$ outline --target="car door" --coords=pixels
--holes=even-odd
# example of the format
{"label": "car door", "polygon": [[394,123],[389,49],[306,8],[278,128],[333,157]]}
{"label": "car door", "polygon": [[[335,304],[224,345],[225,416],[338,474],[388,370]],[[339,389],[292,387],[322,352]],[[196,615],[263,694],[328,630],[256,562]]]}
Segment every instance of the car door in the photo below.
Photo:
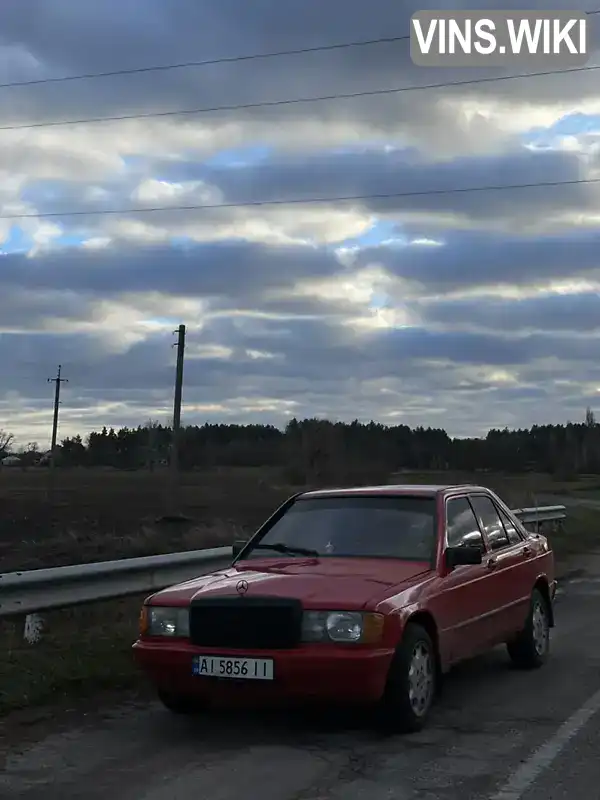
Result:
{"label": "car door", "polygon": [[492,612],[489,618],[489,631],[494,643],[503,642],[522,626],[523,609],[531,591],[525,544],[519,534],[517,542],[513,534],[518,533],[513,525],[510,538],[498,507],[490,495],[479,493],[474,493],[469,496],[485,539],[488,553],[484,560],[484,566],[487,573],[486,582],[486,590],[492,601]]}
{"label": "car door", "polygon": [[490,614],[494,611],[495,601],[488,582],[489,573],[486,563],[488,555],[486,545],[475,514],[467,495],[450,496],[446,501],[445,512],[446,525],[444,546],[479,545],[482,549],[484,563],[476,565],[461,565],[444,575],[440,583],[440,594],[437,598],[436,618],[440,621],[440,632],[446,659],[449,664],[471,657],[488,648],[490,641],[488,625]]}
{"label": "car door", "polygon": [[499,503],[495,503],[498,510],[509,540],[510,546],[514,548],[520,559],[516,562],[514,570],[517,582],[520,587],[520,596],[517,600],[514,607],[514,613],[510,615],[510,624],[514,626],[513,630],[521,630],[526,620],[530,605],[530,598],[532,589],[538,574],[536,565],[532,560],[534,553],[530,543],[526,542],[526,530],[519,520],[513,517],[510,512]]}

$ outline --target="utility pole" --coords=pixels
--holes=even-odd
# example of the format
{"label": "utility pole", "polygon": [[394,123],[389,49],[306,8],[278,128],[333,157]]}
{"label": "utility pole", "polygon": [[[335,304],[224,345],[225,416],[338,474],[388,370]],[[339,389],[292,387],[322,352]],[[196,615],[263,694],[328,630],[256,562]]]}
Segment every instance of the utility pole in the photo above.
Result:
{"label": "utility pole", "polygon": [[56,378],[48,378],[46,382],[55,383],[53,422],[51,445],[51,451],[50,470],[51,478],[49,488],[49,498],[52,494],[54,485],[54,472],[56,464],[56,447],[58,427],[58,420],[60,401],[61,384],[69,380],[61,377],[61,365],[59,364]]}
{"label": "utility pole", "polygon": [[174,515],[180,514],[179,501],[179,454],[183,379],[186,327],[182,323],[174,333],[178,336],[177,342],[172,346],[177,346],[177,356],[174,401],[172,437],[170,463],[171,483],[170,512]]}

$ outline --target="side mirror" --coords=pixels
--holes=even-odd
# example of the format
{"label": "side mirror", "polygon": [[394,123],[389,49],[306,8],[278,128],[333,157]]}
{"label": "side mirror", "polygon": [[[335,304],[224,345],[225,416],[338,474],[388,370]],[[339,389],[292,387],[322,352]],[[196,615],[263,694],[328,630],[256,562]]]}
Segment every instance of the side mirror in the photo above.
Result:
{"label": "side mirror", "polygon": [[482,563],[483,555],[481,548],[477,546],[462,545],[464,546],[448,547],[446,550],[446,561],[448,568],[453,569],[458,566],[465,565],[477,565]]}
{"label": "side mirror", "polygon": [[234,540],[232,547],[233,556],[235,559],[247,544],[247,540]]}

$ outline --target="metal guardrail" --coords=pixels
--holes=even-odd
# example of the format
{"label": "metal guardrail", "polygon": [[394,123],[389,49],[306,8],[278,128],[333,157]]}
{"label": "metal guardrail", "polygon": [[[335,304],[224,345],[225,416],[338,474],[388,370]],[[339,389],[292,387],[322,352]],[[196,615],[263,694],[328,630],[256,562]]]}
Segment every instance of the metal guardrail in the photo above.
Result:
{"label": "metal guardrail", "polygon": [[[34,614],[60,608],[156,591],[228,566],[233,558],[232,547],[216,548],[110,561],[0,574],[0,617]],[[526,525],[535,525],[537,530],[543,522],[562,522],[566,517],[566,506],[556,506],[516,509],[512,511]]]}
{"label": "metal guardrail", "polygon": [[0,617],[34,613],[102,600],[112,599],[156,591],[176,583],[186,581],[229,565],[233,557],[231,547],[216,548],[77,565],[0,574]]}
{"label": "metal guardrail", "polygon": [[562,522],[566,517],[566,506],[562,505],[556,505],[554,506],[533,507],[516,509],[511,510],[521,521],[525,525],[533,523],[556,522]]}

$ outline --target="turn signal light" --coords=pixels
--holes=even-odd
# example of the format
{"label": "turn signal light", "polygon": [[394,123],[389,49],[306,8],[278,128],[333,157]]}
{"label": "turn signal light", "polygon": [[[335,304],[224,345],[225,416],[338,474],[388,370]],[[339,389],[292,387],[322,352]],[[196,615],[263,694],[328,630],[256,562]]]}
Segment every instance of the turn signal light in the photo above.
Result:
{"label": "turn signal light", "polygon": [[147,606],[143,605],[140,612],[139,619],[139,635],[143,636],[147,633],[149,625],[148,610]]}
{"label": "turn signal light", "polygon": [[363,619],[363,630],[361,638],[361,643],[370,644],[377,644],[382,640],[385,619],[384,615],[376,613],[365,613]]}

